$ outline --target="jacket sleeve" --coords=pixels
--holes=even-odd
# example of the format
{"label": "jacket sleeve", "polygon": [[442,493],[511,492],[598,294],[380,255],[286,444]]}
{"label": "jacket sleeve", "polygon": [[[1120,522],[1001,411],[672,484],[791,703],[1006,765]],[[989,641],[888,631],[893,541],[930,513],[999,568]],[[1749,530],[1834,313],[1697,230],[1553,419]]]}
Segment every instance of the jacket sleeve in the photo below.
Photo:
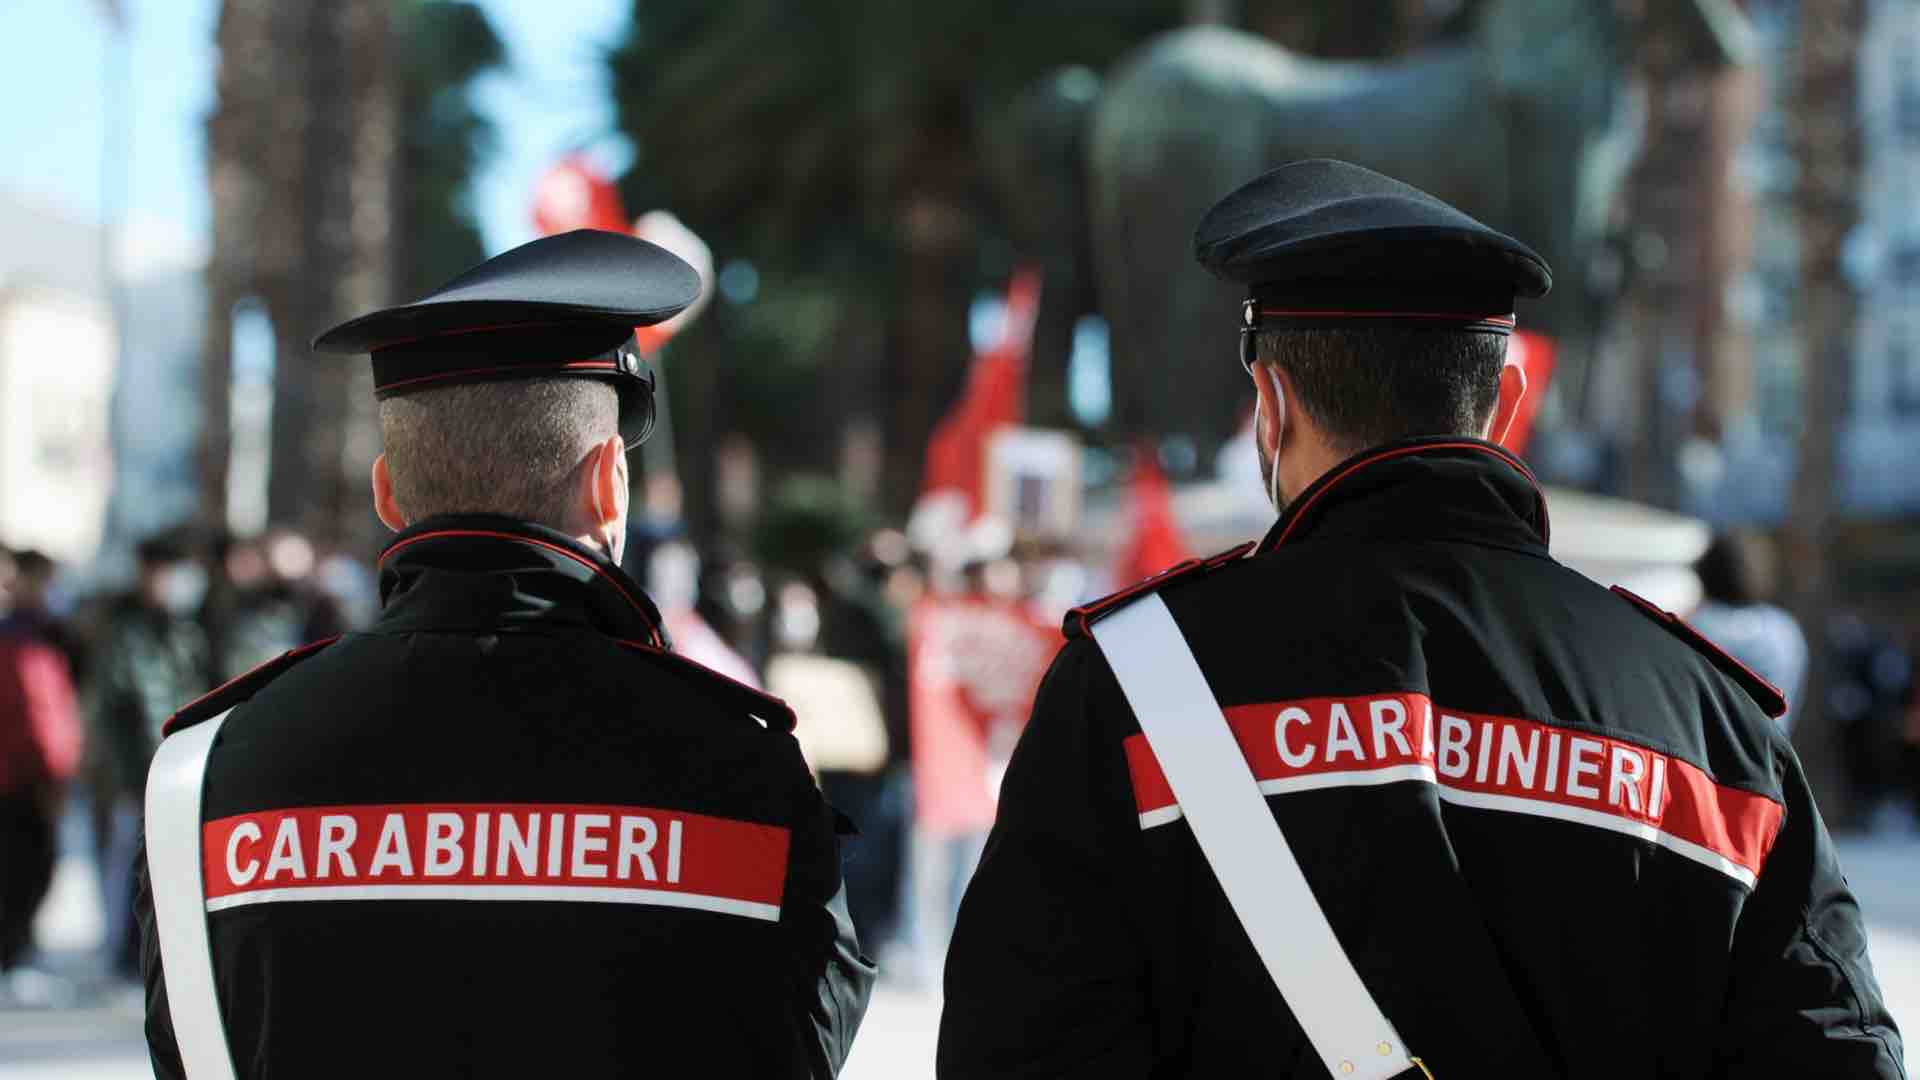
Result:
{"label": "jacket sleeve", "polygon": [[1153,1062],[1147,962],[1120,867],[1139,864],[1141,842],[1121,745],[1121,719],[1094,714],[1126,709],[1109,670],[1093,643],[1081,639],[1064,648],[1040,689],[1031,719],[1010,761],[1001,791],[997,819],[960,910],[945,969],[945,1000],[936,1065],[941,1080],[1029,1077],[1123,1079],[1147,1077]]}
{"label": "jacket sleeve", "polygon": [[146,1015],[145,1030],[152,1066],[157,1080],[187,1080],[181,1054],[174,1034],[158,938],[158,932],[143,837],[139,844],[135,864],[135,914],[141,937],[141,963],[146,995]]}
{"label": "jacket sleeve", "polygon": [[792,763],[803,783],[788,892],[798,910],[789,918],[800,937],[800,972],[795,991],[798,1024],[806,1044],[809,1074],[817,1080],[832,1080],[844,1064],[867,1008],[878,969],[861,951],[841,879],[838,835],[840,815],[828,804],[813,782],[795,743]]}
{"label": "jacket sleeve", "polygon": [[1784,763],[1786,807],[1780,834],[1735,930],[1719,1074],[1730,1077],[1769,1075],[1905,1078],[1902,1043],[1871,967],[1863,915],[1841,872],[1836,853],[1796,757],[1782,741],[1777,752]]}

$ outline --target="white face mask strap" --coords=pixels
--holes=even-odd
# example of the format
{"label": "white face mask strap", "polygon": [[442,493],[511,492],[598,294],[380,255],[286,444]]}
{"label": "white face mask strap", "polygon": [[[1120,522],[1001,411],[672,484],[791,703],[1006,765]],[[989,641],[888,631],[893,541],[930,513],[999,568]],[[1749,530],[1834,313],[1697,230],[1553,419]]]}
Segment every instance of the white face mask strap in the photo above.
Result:
{"label": "white face mask strap", "polygon": [[1280,469],[1279,460],[1280,446],[1285,424],[1285,393],[1277,372],[1270,364],[1258,364],[1255,369],[1266,382],[1273,395],[1273,430],[1274,447],[1268,472],[1268,492],[1271,503],[1277,512],[1283,508],[1283,502],[1279,489]]}

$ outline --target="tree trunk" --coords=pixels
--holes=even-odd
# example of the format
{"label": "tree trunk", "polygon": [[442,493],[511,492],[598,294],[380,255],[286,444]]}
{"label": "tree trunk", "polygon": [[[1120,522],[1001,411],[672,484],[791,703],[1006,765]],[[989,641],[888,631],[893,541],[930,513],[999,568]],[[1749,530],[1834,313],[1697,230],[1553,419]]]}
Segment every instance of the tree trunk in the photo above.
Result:
{"label": "tree trunk", "polygon": [[220,58],[216,76],[216,107],[208,122],[209,187],[212,210],[212,252],[206,272],[208,305],[201,383],[202,424],[197,451],[201,518],[206,523],[223,527],[228,519],[228,480],[232,433],[230,407],[232,379],[231,320],[236,303],[258,291],[260,221],[272,184],[263,167],[273,135],[267,120],[274,115],[275,66],[270,2],[266,0],[228,0],[222,7],[215,35]]}
{"label": "tree trunk", "polygon": [[1238,4],[1233,0],[1185,0],[1186,20],[1189,24],[1213,24],[1230,26],[1235,24]]}
{"label": "tree trunk", "polygon": [[1794,603],[1810,644],[1810,675],[1796,726],[1796,742],[1816,793],[1829,819],[1843,819],[1847,812],[1836,734],[1821,706],[1830,671],[1826,629],[1834,604],[1840,437],[1849,406],[1857,304],[1843,267],[1843,247],[1859,216],[1862,145],[1856,101],[1856,65],[1865,19],[1866,0],[1801,0],[1788,132],[1798,166],[1797,208],[1799,213],[1803,343],[1800,385],[1804,414],[1787,528],[1787,565],[1792,567]]}
{"label": "tree trunk", "polygon": [[1700,390],[1693,413],[1693,433],[1718,443],[1724,436],[1730,420],[1746,412],[1752,397],[1752,347],[1750,337],[1728,315],[1728,298],[1735,283],[1751,264],[1754,206],[1735,179],[1737,156],[1751,134],[1762,90],[1756,72],[1747,68],[1730,68],[1710,78],[1707,128],[1702,158],[1702,189],[1710,195],[1702,214],[1701,279],[1707,292],[1696,312],[1695,338],[1699,351]]}
{"label": "tree trunk", "polygon": [[888,448],[884,488],[889,509],[905,512],[918,496],[927,444],[934,427],[963,389],[972,356],[967,322],[977,270],[979,226],[976,193],[983,179],[975,156],[972,112],[960,87],[934,92],[935,96],[921,111],[914,151],[897,202],[904,263],[899,302],[888,337],[897,360],[889,384],[889,411],[882,430]]}
{"label": "tree trunk", "polygon": [[1725,318],[1726,298],[1743,258],[1744,216],[1732,179],[1733,157],[1751,121],[1741,74],[1674,69],[1670,57],[1650,55],[1643,73],[1648,122],[1643,151],[1628,184],[1629,218],[1637,229],[1635,286],[1630,300],[1638,397],[1628,451],[1627,493],[1659,505],[1677,505],[1682,493],[1677,463],[1682,442],[1691,435],[1717,435],[1730,388],[1745,385],[1737,373],[1746,359]]}
{"label": "tree trunk", "polygon": [[380,0],[225,0],[219,30],[218,106],[208,129],[215,236],[209,275],[209,334],[202,393],[208,419],[201,443],[202,501],[210,523],[224,524],[231,368],[228,328],[234,303],[248,295],[260,298],[274,322],[276,350],[268,504],[271,523],[299,527],[322,544],[363,551],[372,535],[364,471],[378,447],[367,364],[344,358],[313,358],[307,342],[329,324],[389,299],[391,207],[397,133],[387,5]]}
{"label": "tree trunk", "polygon": [[886,436],[890,451],[885,486],[891,508],[909,508],[919,492],[927,443],[935,425],[962,393],[972,354],[967,330],[975,255],[970,248],[972,213],[969,203],[935,191],[915,194],[907,209],[906,275],[894,342],[900,360]]}

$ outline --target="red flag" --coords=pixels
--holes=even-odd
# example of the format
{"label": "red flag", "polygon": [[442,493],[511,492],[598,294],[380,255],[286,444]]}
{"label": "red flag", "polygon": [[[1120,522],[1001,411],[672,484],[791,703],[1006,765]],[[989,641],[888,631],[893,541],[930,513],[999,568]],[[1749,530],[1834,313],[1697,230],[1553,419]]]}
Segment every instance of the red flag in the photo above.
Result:
{"label": "red flag", "polygon": [[1115,579],[1124,583],[1143,580],[1189,557],[1190,552],[1179,529],[1172,504],[1170,485],[1158,462],[1157,454],[1147,447],[1141,447],[1131,480],[1130,507],[1131,534],[1124,546],[1115,569]]}
{"label": "red flag", "polygon": [[535,227],[544,236],[584,228],[627,233],[630,225],[617,189],[596,167],[577,153],[564,158],[542,175],[535,188],[532,215]]}
{"label": "red flag", "polygon": [[935,428],[929,442],[923,475],[923,495],[942,490],[957,491],[967,499],[970,517],[980,512],[985,486],[985,449],[988,438],[1000,427],[1019,424],[1024,420],[1026,375],[1041,287],[1041,276],[1036,268],[1017,268],[1008,286],[1003,327],[999,342],[975,356],[966,386],[958,402]]}
{"label": "red flag", "polygon": [[909,666],[911,749],[917,824],[935,834],[948,835],[987,830],[995,820],[999,777],[1029,715],[1035,693],[1063,639],[1054,621],[1040,622],[1024,605],[979,595],[937,594],[920,599],[909,615]]}
{"label": "red flag", "polygon": [[1544,398],[1555,367],[1556,349],[1554,339],[1536,332],[1520,330],[1514,332],[1509,344],[1509,358],[1519,364],[1527,378],[1527,390],[1502,442],[1505,447],[1516,454],[1523,454],[1530,440],[1536,415]]}
{"label": "red flag", "polygon": [[654,210],[642,215],[632,224],[632,235],[658,245],[686,261],[702,278],[701,298],[679,314],[659,324],[636,328],[636,341],[642,353],[651,357],[701,313],[712,297],[715,274],[712,253],[706,243],[671,213],[663,210]]}

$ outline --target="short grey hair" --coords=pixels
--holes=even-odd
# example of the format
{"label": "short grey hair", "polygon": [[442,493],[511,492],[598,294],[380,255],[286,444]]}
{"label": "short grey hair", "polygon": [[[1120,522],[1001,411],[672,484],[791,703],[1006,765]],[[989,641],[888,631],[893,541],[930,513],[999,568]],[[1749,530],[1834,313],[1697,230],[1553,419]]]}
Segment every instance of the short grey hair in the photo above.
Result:
{"label": "short grey hair", "polygon": [[456,513],[500,514],[558,529],[568,527],[574,470],[591,448],[618,433],[618,399],[614,388],[603,382],[573,378],[493,381],[430,389],[381,401],[380,419],[395,502],[409,524],[434,515]]}

